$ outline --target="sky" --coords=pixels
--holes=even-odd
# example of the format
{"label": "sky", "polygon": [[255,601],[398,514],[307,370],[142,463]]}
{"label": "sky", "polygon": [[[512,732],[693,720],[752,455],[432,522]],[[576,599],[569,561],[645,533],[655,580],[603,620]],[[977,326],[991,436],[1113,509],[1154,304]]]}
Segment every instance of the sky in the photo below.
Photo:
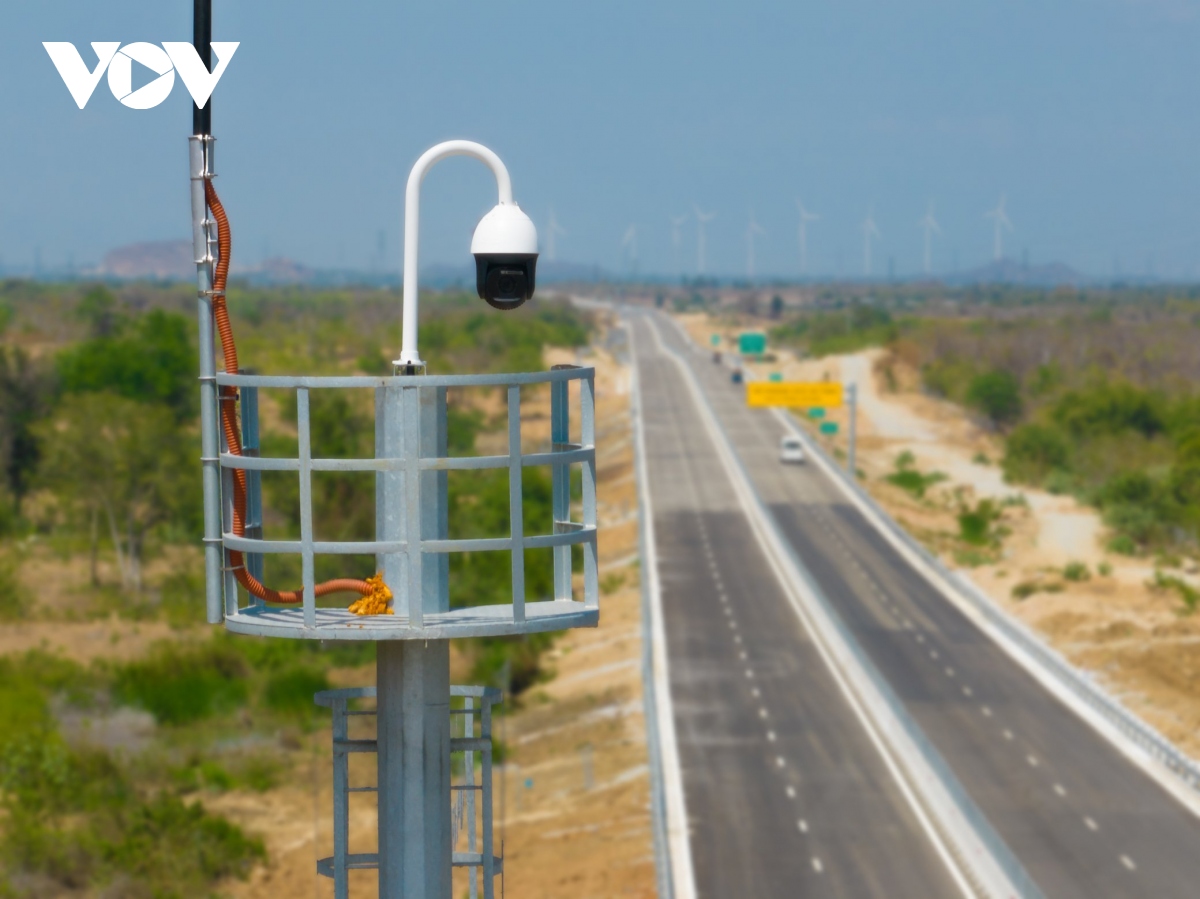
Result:
{"label": "sky", "polygon": [[[855,277],[864,271],[862,223],[871,210],[880,233],[872,251],[874,274],[915,275],[923,266],[920,220],[931,202],[942,233],[932,242],[934,272],[971,268],[991,260],[994,234],[986,214],[1004,195],[1013,230],[1005,234],[1005,254],[1034,264],[1061,261],[1095,277],[1141,275],[1200,280],[1200,52],[1200,0],[808,0],[613,0],[589,3],[542,0],[351,0],[214,0],[214,40],[242,42],[212,99],[219,189],[232,218],[235,264],[281,255],[315,267],[399,270],[404,182],[418,154],[441,139],[472,138],[495,148],[512,172],[516,199],[545,233],[551,209],[566,233],[556,238],[558,260],[671,277],[698,273],[695,206],[717,215],[707,226],[707,273],[731,278],[747,275],[747,231],[752,215],[764,232],[755,241],[755,275],[791,279],[799,274],[797,199],[821,217],[808,227],[809,275]],[[102,81],[84,111],[77,109],[41,42],[73,41],[91,66],[90,41],[189,41],[190,0],[40,0],[5,4],[0,45],[0,267],[87,265],[121,244],[189,236],[187,146],[191,101],[181,82],[157,109],[133,110],[120,105]],[[422,201],[422,264],[466,264],[473,225],[496,201],[491,175],[474,160],[450,160],[428,175]],[[676,253],[669,218],[687,213]],[[621,239],[636,226],[636,260]]]}

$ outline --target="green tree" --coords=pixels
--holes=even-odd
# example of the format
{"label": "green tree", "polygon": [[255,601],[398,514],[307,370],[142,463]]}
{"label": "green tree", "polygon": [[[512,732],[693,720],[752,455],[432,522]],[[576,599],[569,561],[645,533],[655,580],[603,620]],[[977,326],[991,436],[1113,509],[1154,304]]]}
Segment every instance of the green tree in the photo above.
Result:
{"label": "green tree", "polygon": [[68,393],[108,392],[138,401],[162,403],[171,409],[179,421],[193,417],[198,395],[195,387],[196,351],[193,347],[189,321],[180,315],[156,309],[136,319],[129,327],[117,327],[114,332],[91,338],[63,352],[58,358],[58,370],[63,390]]}
{"label": "green tree", "polygon": [[975,376],[969,383],[965,397],[968,405],[978,410],[996,426],[1003,427],[1013,424],[1019,419],[1022,411],[1022,404],[1019,380],[1009,372],[997,369]]}
{"label": "green tree", "polygon": [[10,351],[0,346],[0,460],[5,484],[12,498],[16,513],[20,513],[22,500],[29,491],[38,462],[41,450],[35,429],[37,422],[47,414],[53,390],[53,376],[47,366],[37,364],[19,349]]}
{"label": "green tree", "polygon": [[141,403],[109,393],[67,395],[51,417],[41,424],[37,432],[45,449],[40,475],[73,512],[87,521],[92,550],[93,580],[100,527],[106,528],[114,551],[124,588],[139,591],[142,584],[142,566],[147,536],[156,527],[170,523],[187,526],[200,506],[191,439],[178,425],[170,408],[161,404]]}

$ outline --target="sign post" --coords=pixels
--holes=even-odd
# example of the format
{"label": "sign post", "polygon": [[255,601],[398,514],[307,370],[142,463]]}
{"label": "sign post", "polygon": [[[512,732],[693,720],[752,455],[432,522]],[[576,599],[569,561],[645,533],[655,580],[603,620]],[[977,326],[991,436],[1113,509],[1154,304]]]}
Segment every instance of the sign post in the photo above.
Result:
{"label": "sign post", "polygon": [[848,408],[848,439],[847,462],[849,478],[855,482],[857,478],[856,459],[856,425],[857,403],[857,383],[850,383],[845,386]]}

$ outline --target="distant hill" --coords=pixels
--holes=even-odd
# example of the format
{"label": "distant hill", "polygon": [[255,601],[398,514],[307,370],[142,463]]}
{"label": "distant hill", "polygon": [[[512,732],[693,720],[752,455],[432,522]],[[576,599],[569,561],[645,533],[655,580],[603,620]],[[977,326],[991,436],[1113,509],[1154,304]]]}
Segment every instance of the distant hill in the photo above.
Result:
{"label": "distant hill", "polygon": [[125,280],[182,280],[194,278],[196,271],[191,242],[186,240],[139,243],[120,247],[109,252],[92,274],[104,277]]}
{"label": "distant hill", "polygon": [[947,284],[954,285],[977,284],[1008,284],[1047,287],[1083,284],[1088,278],[1063,263],[1050,263],[1039,265],[1026,265],[1005,257],[981,267],[947,275],[942,280]]}

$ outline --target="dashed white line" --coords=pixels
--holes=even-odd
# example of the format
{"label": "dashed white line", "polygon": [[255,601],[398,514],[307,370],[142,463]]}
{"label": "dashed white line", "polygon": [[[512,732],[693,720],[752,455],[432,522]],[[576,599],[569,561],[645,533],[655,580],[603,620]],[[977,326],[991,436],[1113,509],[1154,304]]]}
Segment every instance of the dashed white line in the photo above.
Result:
{"label": "dashed white line", "polygon": [[924,636],[920,633],[916,634],[916,640],[920,643],[924,643]]}
{"label": "dashed white line", "polygon": [[953,668],[947,667],[945,670],[945,675],[948,677],[954,677],[955,672]]}
{"label": "dashed white line", "polygon": [[742,639],[740,635],[735,633],[733,638],[735,643],[737,644],[741,644],[742,643]]}
{"label": "dashed white line", "polygon": [[808,825],[805,819],[799,819],[797,823],[799,831],[803,833],[808,833]]}
{"label": "dashed white line", "polygon": [[1013,733],[1009,730],[1005,729],[1003,732],[1005,739],[1010,741],[1014,739]]}
{"label": "dashed white line", "polygon": [[1136,864],[1126,855],[1121,855],[1120,858],[1121,863],[1130,871],[1136,870]]}
{"label": "dashed white line", "polygon": [[1031,755],[1027,755],[1027,760],[1028,764],[1032,767],[1038,767],[1039,763],[1038,759],[1034,755],[1030,754]]}
{"label": "dashed white line", "polygon": [[781,756],[776,756],[776,763],[777,767],[781,768],[785,767],[786,763],[785,759]]}
{"label": "dashed white line", "polygon": [[938,659],[938,654],[936,650],[931,650],[930,653],[930,658],[934,660]]}
{"label": "dashed white line", "polygon": [[1096,822],[1090,817],[1085,816],[1083,820],[1088,829],[1094,832],[1098,830],[1098,826]]}
{"label": "dashed white line", "polygon": [[751,680],[754,676],[753,670],[749,668],[745,670],[745,677]]}
{"label": "dashed white line", "polygon": [[1066,791],[1064,787],[1060,784],[1056,783],[1054,786],[1054,792],[1061,797],[1066,797]]}
{"label": "dashed white line", "polygon": [[992,717],[992,712],[989,706],[983,706],[981,710],[983,715],[986,717]]}
{"label": "dashed white line", "polygon": [[973,695],[972,690],[969,686],[964,686],[962,689],[963,694],[968,697],[970,697]]}
{"label": "dashed white line", "polygon": [[770,729],[767,733],[767,738],[769,742],[775,742],[777,738],[776,733]]}
{"label": "dashed white line", "polygon": [[823,872],[823,866],[821,860],[817,857],[812,857],[812,866],[814,871],[819,874]]}
{"label": "dashed white line", "polygon": [[739,653],[739,657],[741,661],[746,661],[748,657],[747,652],[743,651]]}
{"label": "dashed white line", "polygon": [[[796,795],[795,787],[788,785],[785,790],[786,795],[791,799],[795,799]],[[800,828],[803,830],[807,827],[804,825]]]}
{"label": "dashed white line", "polygon": [[768,717],[768,711],[764,708],[759,708],[758,713],[760,718],[765,719]]}
{"label": "dashed white line", "polygon": [[760,697],[760,689],[756,688],[752,688],[752,695],[755,699]]}

